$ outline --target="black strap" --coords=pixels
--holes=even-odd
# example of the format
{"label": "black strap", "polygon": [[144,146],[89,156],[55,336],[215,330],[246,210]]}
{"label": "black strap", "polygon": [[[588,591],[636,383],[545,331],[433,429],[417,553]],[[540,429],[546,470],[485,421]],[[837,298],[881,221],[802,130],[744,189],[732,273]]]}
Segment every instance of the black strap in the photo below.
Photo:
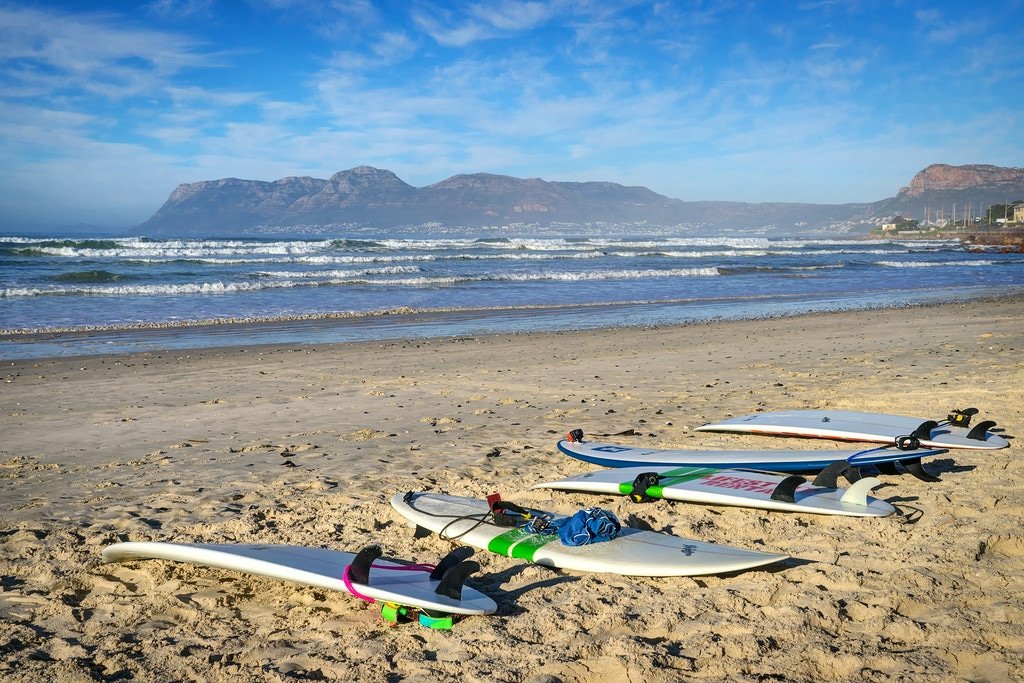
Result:
{"label": "black strap", "polygon": [[490,508],[494,523],[498,526],[507,527],[513,527],[532,516],[528,510],[514,503],[507,501],[498,501]]}
{"label": "black strap", "polygon": [[895,446],[900,450],[908,451],[912,450],[916,450],[920,448],[920,442],[918,437],[913,435],[904,435],[895,437]]}
{"label": "black strap", "polygon": [[655,472],[645,472],[640,474],[634,479],[629,497],[633,502],[638,503],[650,502],[655,499],[649,496],[645,493],[650,488],[659,484],[661,478],[659,474]]}
{"label": "black strap", "polygon": [[971,420],[974,415],[978,414],[979,410],[976,408],[969,408],[965,409],[953,409],[946,418],[949,424],[965,428],[969,426]]}

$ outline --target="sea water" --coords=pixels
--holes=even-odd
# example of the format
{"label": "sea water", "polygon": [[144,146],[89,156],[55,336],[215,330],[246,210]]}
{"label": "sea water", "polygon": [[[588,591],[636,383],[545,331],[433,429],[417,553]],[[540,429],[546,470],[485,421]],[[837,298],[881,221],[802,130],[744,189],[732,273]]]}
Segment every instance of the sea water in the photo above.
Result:
{"label": "sea water", "polygon": [[440,336],[482,333],[656,325],[717,319],[751,318],[981,298],[1024,291],[1024,255],[972,250],[950,240],[778,239],[741,237],[477,238],[196,239],[0,237],[0,358],[14,358],[235,344],[314,342]]}

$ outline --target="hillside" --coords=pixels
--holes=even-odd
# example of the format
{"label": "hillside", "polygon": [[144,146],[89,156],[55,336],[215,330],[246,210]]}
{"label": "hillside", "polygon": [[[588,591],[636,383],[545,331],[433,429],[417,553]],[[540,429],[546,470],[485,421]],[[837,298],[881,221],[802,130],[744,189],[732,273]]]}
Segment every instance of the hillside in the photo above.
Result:
{"label": "hillside", "polygon": [[226,179],[181,184],[151,218],[139,227],[143,234],[158,236],[220,236],[290,234],[326,234],[356,228],[397,230],[405,226],[438,225],[450,229],[517,225],[522,229],[571,232],[625,228],[633,230],[663,229],[694,234],[732,231],[770,235],[813,233],[865,233],[878,222],[895,214],[923,217],[926,208],[951,210],[953,203],[985,205],[1024,196],[1024,169],[977,165],[955,167],[935,164],[921,171],[894,197],[867,204],[748,203],[721,201],[684,201],[660,195],[647,188],[607,182],[561,182],[481,173],[457,175],[421,189],[407,184],[392,172],[363,165],[336,173],[331,178],[289,177],[274,181]]}

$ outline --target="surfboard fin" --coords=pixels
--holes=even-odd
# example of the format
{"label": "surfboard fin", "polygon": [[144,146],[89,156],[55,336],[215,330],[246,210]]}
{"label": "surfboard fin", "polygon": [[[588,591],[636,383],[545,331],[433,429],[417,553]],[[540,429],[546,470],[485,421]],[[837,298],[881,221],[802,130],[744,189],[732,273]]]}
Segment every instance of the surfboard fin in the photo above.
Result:
{"label": "surfboard fin", "polygon": [[441,580],[448,570],[456,566],[474,554],[474,550],[467,546],[461,546],[451,551],[439,562],[431,573],[430,578],[436,580]]}
{"label": "surfboard fin", "polygon": [[935,420],[929,420],[920,424],[909,436],[916,438],[918,441],[930,439],[932,430],[939,426]]}
{"label": "surfboard fin", "polygon": [[986,439],[986,434],[991,428],[997,426],[995,421],[988,420],[979,423],[970,430],[966,436],[966,438],[974,440],[985,441]]}
{"label": "surfboard fin", "polygon": [[566,438],[569,442],[578,443],[582,443],[584,440],[584,433],[582,429],[577,428],[570,431],[566,434]]}
{"label": "surfboard fin", "polygon": [[804,477],[797,475],[791,475],[782,480],[776,487],[770,496],[771,500],[790,503],[795,503],[795,492],[798,487],[807,481]]}
{"label": "surfboard fin", "polygon": [[830,488],[837,488],[839,476],[845,476],[851,484],[860,479],[859,470],[846,461],[840,460],[833,463],[821,470],[812,483],[815,486]]}
{"label": "surfboard fin", "polygon": [[348,568],[348,576],[353,582],[365,585],[369,585],[369,574],[371,563],[382,555],[382,548],[378,545],[369,545],[360,550]]}
{"label": "surfboard fin", "polygon": [[425,538],[430,536],[433,532],[420,525],[415,525],[414,538],[419,539]]}
{"label": "surfboard fin", "polygon": [[920,457],[912,459],[901,461],[901,463],[908,473],[925,482],[937,482],[942,480],[940,478],[929,473],[924,469]]}
{"label": "surfboard fin", "polygon": [[470,560],[464,560],[457,564],[447,569],[444,574],[435,590],[436,594],[456,600],[461,600],[462,589],[468,577],[480,569],[480,565],[476,561]]}
{"label": "surfboard fin", "polygon": [[878,478],[872,477],[865,477],[860,479],[849,487],[841,497],[841,502],[853,505],[867,507],[867,497],[869,492],[882,483]]}
{"label": "surfboard fin", "polygon": [[884,462],[875,464],[877,468],[882,474],[891,475],[898,475],[899,473],[894,463],[890,462]]}

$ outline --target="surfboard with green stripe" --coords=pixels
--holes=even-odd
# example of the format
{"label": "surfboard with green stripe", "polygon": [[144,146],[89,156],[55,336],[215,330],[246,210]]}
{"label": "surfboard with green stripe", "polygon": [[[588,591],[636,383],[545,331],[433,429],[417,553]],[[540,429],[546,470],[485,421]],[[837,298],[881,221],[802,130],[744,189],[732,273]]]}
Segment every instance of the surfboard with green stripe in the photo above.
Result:
{"label": "surfboard with green stripe", "polygon": [[492,539],[486,549],[492,552],[510,557],[532,561],[537,550],[549,543],[557,540],[557,535],[551,534],[546,535],[529,532],[520,528],[515,528]]}
{"label": "surfboard with green stripe", "polygon": [[[657,475],[657,484],[646,486],[642,492],[649,498],[808,513],[867,517],[886,516],[895,512],[895,508],[885,501],[871,497],[867,493],[882,482],[873,478],[863,479],[847,489],[818,487],[806,482],[795,484],[792,477],[764,472],[696,467],[646,466],[639,467],[604,469],[565,479],[537,484],[532,488],[540,488],[617,495],[629,495],[644,485],[651,474]],[[645,480],[634,484],[642,474]],[[788,481],[789,488],[782,487]]]}
{"label": "surfboard with green stripe", "polygon": [[[785,555],[748,550],[677,537],[673,535],[624,527],[615,539],[583,546],[564,546],[556,535],[535,534],[518,527],[512,528],[495,524],[487,501],[438,493],[410,493],[397,493],[391,500],[392,507],[408,520],[443,537],[477,547],[508,558],[572,570],[642,576],[682,576],[705,575],[741,571],[784,560]],[[532,515],[548,515],[556,521],[572,514],[575,509],[563,515],[530,509]]]}
{"label": "surfboard with green stripe", "polygon": [[[707,468],[680,467],[661,473],[659,484],[645,489],[646,495],[653,498],[664,498],[663,491],[665,487],[699,479],[713,473],[718,472],[718,470]],[[628,495],[634,491],[634,479],[619,482],[618,492],[624,495]],[[620,469],[617,474],[622,474]],[[644,472],[650,471],[645,468]]]}

